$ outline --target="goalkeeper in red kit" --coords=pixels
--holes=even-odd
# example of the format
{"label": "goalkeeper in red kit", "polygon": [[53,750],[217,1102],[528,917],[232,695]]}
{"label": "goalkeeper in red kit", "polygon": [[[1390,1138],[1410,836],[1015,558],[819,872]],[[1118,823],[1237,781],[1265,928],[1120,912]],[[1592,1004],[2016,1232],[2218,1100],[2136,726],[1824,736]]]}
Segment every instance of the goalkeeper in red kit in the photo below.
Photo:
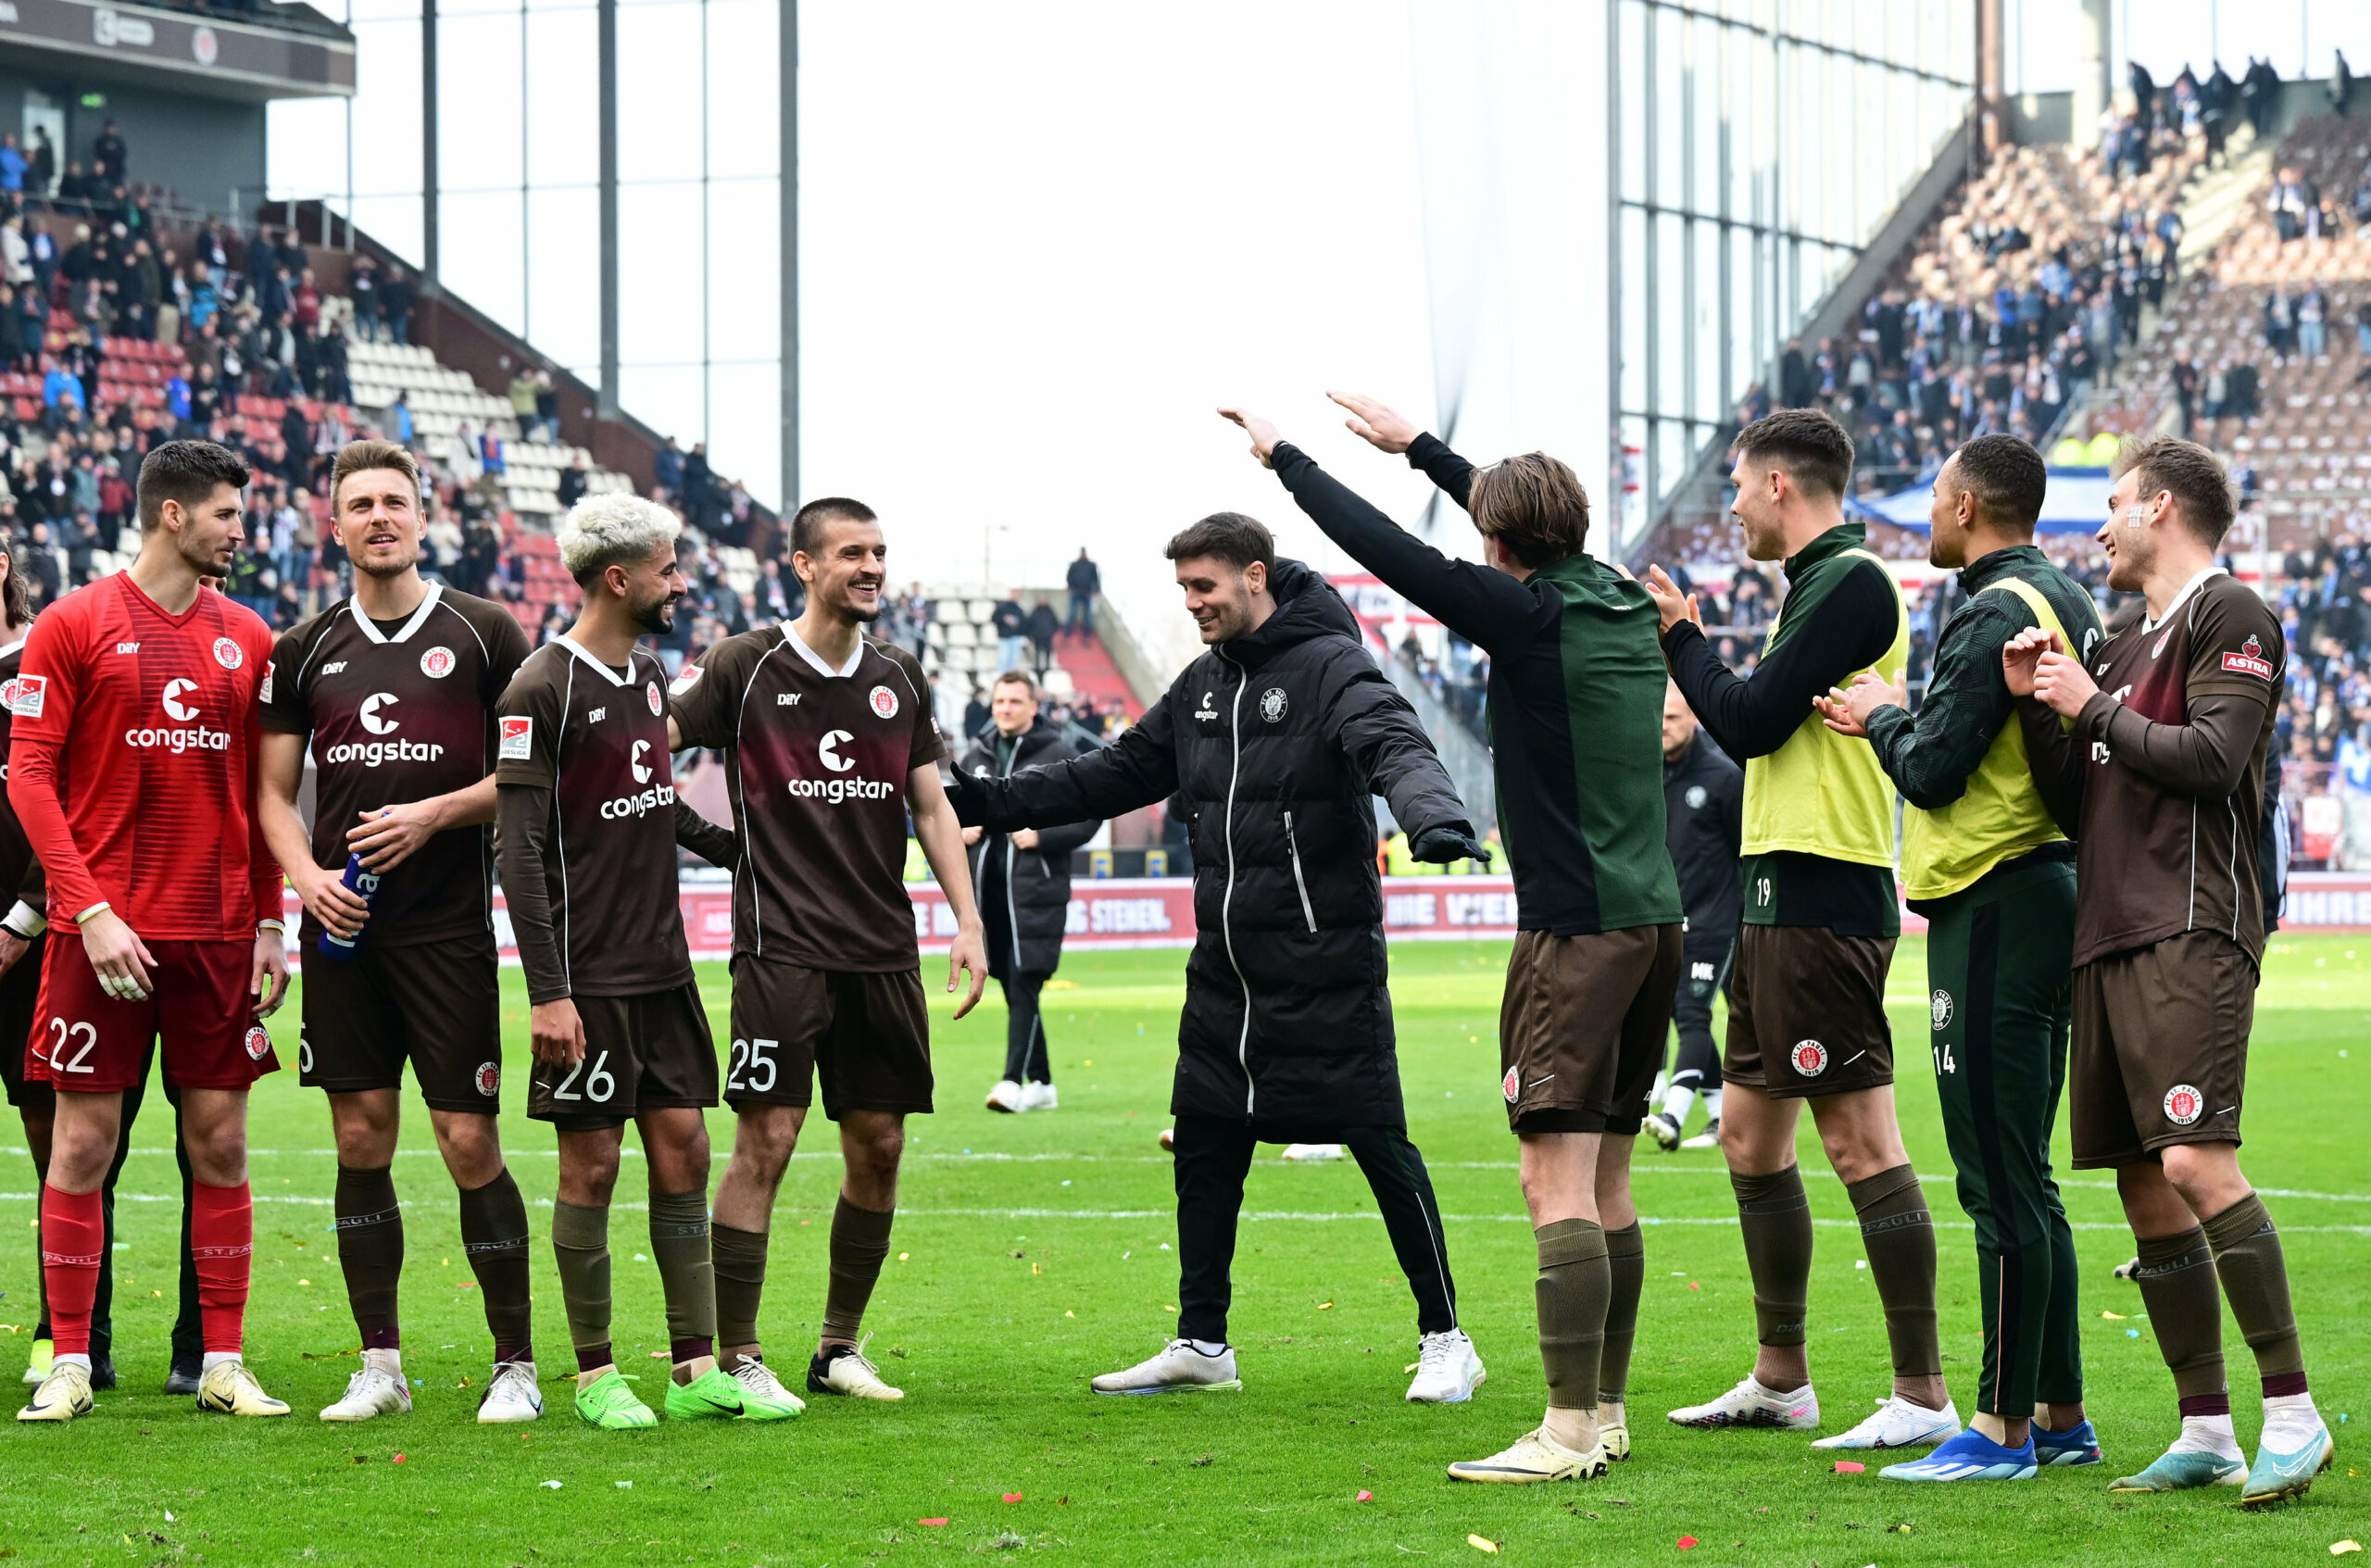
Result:
{"label": "goalkeeper in red kit", "polygon": [[265,1395],[240,1358],[252,1247],[252,1212],[246,1172],[246,1106],[251,1083],[279,1066],[260,1022],[285,993],[281,873],[263,844],[254,813],[260,687],[268,677],[274,639],[262,620],[203,583],[224,576],[239,544],[247,466],[226,448],[203,441],[172,441],[149,453],[138,474],[142,546],[133,565],[66,596],[36,621],[24,650],[13,711],[7,797],[46,872],[50,931],[25,1070],[57,1091],[53,1149],[41,1211],[41,1251],[56,1345],[51,1371],[18,1419],[64,1422],[91,1411],[89,1331],[104,1237],[100,1190],[116,1149],[123,1094],[139,1081],[147,1047],[157,1040],[168,1084],[182,1095],[183,1136],[195,1181],[188,1242],[198,1282],[204,1348],[198,1409],[241,1415],[285,1415],[288,1406]]}

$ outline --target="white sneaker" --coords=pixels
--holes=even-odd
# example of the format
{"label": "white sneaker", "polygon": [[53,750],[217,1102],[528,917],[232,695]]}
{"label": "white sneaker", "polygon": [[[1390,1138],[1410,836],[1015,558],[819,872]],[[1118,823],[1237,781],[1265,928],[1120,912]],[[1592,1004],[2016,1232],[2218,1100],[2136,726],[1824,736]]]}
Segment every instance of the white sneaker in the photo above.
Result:
{"label": "white sneaker", "polygon": [[538,1420],[544,1410],[533,1362],[513,1361],[496,1364],[482,1399],[477,1416],[479,1424],[517,1424]]}
{"label": "white sneaker", "polygon": [[199,1411],[246,1416],[286,1416],[290,1406],[264,1393],[253,1373],[237,1358],[220,1362],[202,1374],[195,1400]]}
{"label": "white sneaker", "polygon": [[1213,1356],[1205,1355],[1186,1339],[1173,1339],[1160,1353],[1123,1372],[1096,1376],[1090,1385],[1096,1393],[1123,1395],[1149,1395],[1186,1392],[1238,1391],[1242,1388],[1232,1346]]}
{"label": "white sneaker", "polygon": [[320,1421],[335,1423],[359,1423],[387,1414],[409,1414],[413,1407],[409,1388],[404,1380],[377,1368],[367,1366],[352,1375],[342,1398],[320,1412]]}
{"label": "white sneaker", "polygon": [[1662,1111],[1654,1111],[1643,1119],[1642,1129],[1662,1151],[1668,1152],[1679,1147],[1682,1132],[1680,1124]]}
{"label": "white sneaker", "polygon": [[1059,1098],[1054,1085],[1032,1081],[1022,1085],[1021,1107],[1022,1110],[1049,1110],[1059,1109]]}
{"label": "white sneaker", "polygon": [[1421,1336],[1418,1369],[1405,1397],[1409,1402],[1458,1403],[1466,1401],[1487,1379],[1487,1372],[1468,1336],[1461,1328]]}
{"label": "white sneaker", "polygon": [[1018,1113],[1026,1110],[1022,1085],[1010,1079],[999,1080],[988,1092],[985,1101],[986,1109],[997,1112]]}
{"label": "white sneaker", "polygon": [[1729,1391],[1706,1404],[1670,1411],[1668,1420],[1674,1424],[1702,1428],[1737,1427],[1774,1427],[1788,1429],[1816,1429],[1820,1422],[1816,1397],[1810,1384],[1791,1393],[1774,1392],[1750,1375]]}
{"label": "white sneaker", "polygon": [[1333,1160],[1343,1158],[1343,1148],[1339,1143],[1310,1144],[1294,1143],[1286,1146],[1281,1157],[1284,1160],[1297,1162]]}
{"label": "white sneaker", "polygon": [[1931,1411],[1896,1396],[1878,1400],[1876,1411],[1846,1432],[1813,1441],[1813,1448],[1824,1449],[1886,1449],[1936,1446],[1959,1434],[1963,1426],[1951,1401],[1940,1411]]}
{"label": "white sneaker", "polygon": [[1526,1434],[1507,1449],[1482,1461],[1452,1462],[1447,1471],[1452,1480],[1484,1483],[1521,1484],[1601,1477],[1607,1473],[1608,1461],[1601,1445],[1583,1454],[1562,1447],[1539,1429]]}
{"label": "white sneaker", "polygon": [[1597,1408],[1598,1419],[1598,1438],[1609,1462],[1622,1462],[1630,1459],[1632,1452],[1631,1438],[1626,1427],[1625,1406],[1619,1404],[1610,1405],[1600,1401]]}
{"label": "white sneaker", "polygon": [[1163,1151],[1174,1152],[1174,1128],[1162,1129],[1157,1137],[1157,1144]]}
{"label": "white sneaker", "polygon": [[870,1340],[870,1335],[855,1348],[837,1347],[827,1356],[811,1359],[807,1379],[808,1391],[812,1394],[832,1394],[885,1402],[901,1401],[904,1391],[888,1385],[880,1377],[878,1368],[864,1356],[863,1349]]}
{"label": "white sneaker", "polygon": [[27,1405],[18,1412],[17,1420],[27,1423],[44,1422],[64,1423],[92,1412],[94,1407],[88,1371],[78,1362],[61,1361],[55,1362]]}
{"label": "white sneaker", "polygon": [[759,1419],[786,1419],[804,1412],[806,1403],[782,1385],[772,1369],[761,1361],[745,1357],[729,1374],[741,1386],[745,1411]]}
{"label": "white sneaker", "polygon": [[1681,1140],[1678,1147],[1684,1150],[1719,1149],[1720,1144],[1720,1120],[1716,1117],[1710,1121],[1700,1134]]}

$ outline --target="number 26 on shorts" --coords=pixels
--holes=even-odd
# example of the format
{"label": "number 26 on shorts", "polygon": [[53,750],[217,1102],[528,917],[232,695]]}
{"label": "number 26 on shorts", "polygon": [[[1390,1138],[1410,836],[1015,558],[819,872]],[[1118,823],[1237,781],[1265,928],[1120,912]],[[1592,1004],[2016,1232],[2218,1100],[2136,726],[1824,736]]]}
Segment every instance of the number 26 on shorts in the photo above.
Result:
{"label": "number 26 on shorts", "polygon": [[[590,1100],[596,1103],[605,1103],[612,1098],[616,1089],[616,1078],[605,1069],[608,1053],[605,1048],[588,1063],[583,1060],[571,1066],[567,1075],[553,1090],[553,1100]],[[583,1074],[583,1085],[581,1093],[575,1086],[580,1074]]]}

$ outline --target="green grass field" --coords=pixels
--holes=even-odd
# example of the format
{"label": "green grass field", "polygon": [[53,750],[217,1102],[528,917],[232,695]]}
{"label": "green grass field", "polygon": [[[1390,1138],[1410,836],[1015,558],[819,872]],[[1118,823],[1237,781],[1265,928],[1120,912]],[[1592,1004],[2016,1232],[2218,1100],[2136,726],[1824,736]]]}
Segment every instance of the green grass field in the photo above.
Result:
{"label": "green grass field", "polygon": [[[537,1322],[549,1411],[525,1430],[473,1424],[488,1347],[445,1177],[415,1101],[395,1173],[408,1205],[407,1354],[418,1411],[357,1429],[322,1426],[313,1413],[342,1390],[357,1343],[328,1230],[333,1164],[320,1097],[279,1073],[253,1099],[257,1250],[248,1357],[294,1418],[234,1424],[160,1396],[175,1269],[172,1200],[122,1203],[117,1353],[126,1387],[69,1428],[0,1429],[0,1553],[34,1562],[858,1564],[1003,1552],[1081,1563],[1478,1562],[1469,1533],[1500,1544],[1505,1562],[1669,1562],[1690,1537],[1687,1564],[2303,1563],[2371,1529],[2371,1449],[2338,1414],[2371,1411],[2371,1166],[2362,1131],[2371,1121],[2371,937],[2279,940],[2259,1000],[2245,1165],[2282,1224],[2315,1389],[2340,1439],[2337,1466],[2300,1505],[2251,1516],[2216,1496],[2109,1498],[2106,1480],[2153,1457],[2176,1429],[2171,1390],[2131,1286],[2110,1275],[2131,1250],[2105,1176],[2072,1176],[2091,1405],[2110,1464],[2008,1487],[1916,1488],[1834,1472],[1796,1436],[1677,1431],[1661,1414],[1733,1383],[1752,1354],[1750,1298],[1717,1154],[1642,1155],[1649,1274],[1631,1389],[1637,1457],[1602,1482],[1523,1489],[1454,1486],[1442,1464],[1493,1450],[1536,1422],[1543,1395],[1533,1336],[1533,1261],[1499,1094],[1493,1035],[1505,944],[1399,947],[1395,987],[1411,1131],[1433,1164],[1467,1323],[1493,1374],[1470,1405],[1430,1409],[1402,1403],[1413,1311],[1355,1168],[1260,1162],[1248,1191],[1233,1325],[1247,1388],[1239,1396],[1141,1400],[1095,1398],[1085,1378],[1151,1353],[1173,1327],[1168,1158],[1160,1153],[1184,960],[1176,951],[1073,956],[1047,1002],[1063,1110],[1008,1119],[979,1106],[1002,1058],[998,1003],[937,1033],[941,1113],[914,1123],[895,1253],[872,1304],[873,1356],[909,1398],[896,1407],[820,1402],[798,1423],[595,1434],[568,1411],[569,1347],[545,1236],[555,1169],[550,1134],[523,1117],[524,1002],[511,971],[508,1142],[536,1219]],[[1883,1327],[1841,1187],[1825,1173],[1805,1117],[1804,1163],[1821,1228],[1813,1294],[1813,1365],[1830,1431],[1854,1421],[1888,1386]],[[802,1365],[820,1311],[837,1154],[819,1116],[815,1152],[796,1159],[776,1219],[766,1327],[777,1365]],[[665,1323],[631,1158],[613,1229],[620,1353],[656,1396]],[[0,1311],[25,1346],[33,1302],[31,1164],[15,1149],[0,1208]],[[1965,1411],[1980,1357],[1969,1229],[1944,1227],[1941,1301],[1948,1370]],[[1903,1080],[1903,1127],[1940,1217],[1951,1213],[1946,1153],[1924,1072]],[[177,1191],[162,1112],[140,1127],[123,1193],[157,1200]],[[1923,949],[1904,942],[1892,986],[1906,1065],[1926,1033]],[[2254,1369],[2234,1326],[2226,1331],[2242,1442],[2255,1437]],[[727,1018],[723,967],[702,971],[712,1021]],[[293,1060],[295,1006],[278,1020],[282,1060]],[[721,1172],[732,1118],[713,1118]]]}

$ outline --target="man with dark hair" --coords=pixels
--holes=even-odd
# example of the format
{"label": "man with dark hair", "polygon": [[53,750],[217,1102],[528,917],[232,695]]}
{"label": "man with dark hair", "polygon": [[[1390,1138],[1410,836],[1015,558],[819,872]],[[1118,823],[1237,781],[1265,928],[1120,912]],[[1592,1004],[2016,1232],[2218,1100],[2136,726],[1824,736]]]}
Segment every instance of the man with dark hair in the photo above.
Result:
{"label": "man with dark hair", "polygon": [[[2098,537],[2110,555],[2109,587],[2144,596],[2148,617],[2079,657],[2036,627],[2005,645],[2003,664],[2041,796],[2077,843],[2070,1112],[2074,1166],[2112,1169],[2139,1249],[2136,1277],[2179,1399],[2182,1433],[2164,1455],[2112,1490],[2155,1492],[2241,1482],[2244,1508],[2303,1495],[2335,1449],[2309,1391],[2278,1231],[2236,1160],[2248,1045],[2266,921],[2255,859],[2268,749],[2285,685],[2286,646],[2279,621],[2258,596],[2217,567],[2214,555],[2233,518],[2229,486],[2213,453],[2189,442],[2162,437],[2126,445]],[[2265,1416],[2255,1465],[2247,1468],[2233,1430],[2221,1345],[2221,1301],[2227,1301],[2258,1362]]]}
{"label": "man with dark hair", "polygon": [[[321,1419],[351,1423],[411,1410],[397,1311],[406,1228],[394,1181],[403,1070],[409,1063],[458,1198],[459,1228],[491,1333],[493,1371],[478,1404],[481,1423],[533,1421],[542,1411],[532,1352],[528,1214],[498,1139],[502,1006],[491,896],[497,702],[531,650],[522,628],[505,608],[423,580],[419,569],[426,525],[417,464],[406,448],[373,439],[346,445],[333,463],[331,524],[355,569],[355,592],[282,635],[264,684],[258,813],[269,843],[305,906],[300,1083],[326,1090],[339,1159],[333,1198],[341,1269],[360,1336],[363,1364]],[[314,762],[315,810],[309,832],[298,808],[308,750]]]}
{"label": "man with dark hair", "polygon": [[1893,1105],[1893,1047],[1883,1000],[1897,935],[1893,788],[1867,746],[1826,728],[1813,700],[1872,669],[1893,684],[1908,661],[1908,615],[1893,578],[1841,509],[1851,469],[1852,441],[1824,411],[1774,412],[1737,436],[1732,508],[1752,560],[1782,560],[1791,587],[1750,682],[1728,671],[1706,639],[1696,604],[1658,567],[1649,571],[1671,675],[1723,750],[1744,762],[1742,914],[1730,995],[1722,1134],[1752,1283],[1759,1348],[1752,1374],[1712,1401],[1670,1412],[1676,1425],[1815,1428],[1821,1424],[1805,1349],[1813,1225],[1794,1150],[1801,1102],[1810,1100],[1823,1148],[1854,1205],[1887,1327],[1894,1371],[1892,1393],[1871,1416],[1813,1447],[1855,1449],[1933,1446],[1961,1430],[1941,1371],[1935,1303],[1935,1234],[1922,1187],[1901,1141]]}
{"label": "man with dark hair", "polygon": [[790,1417],[797,1409],[758,1404],[718,1365],[708,1200],[709,1147],[703,1110],[717,1103],[718,1064],[676,898],[678,845],[720,866],[737,863],[733,836],[699,816],[672,787],[665,671],[639,639],[667,631],[685,587],[675,552],[679,521],[661,506],[627,493],[582,501],[557,533],[562,563],[584,591],[581,609],[569,630],[529,655],[498,702],[496,853],[531,1004],[530,1117],[556,1126],[559,1163],[551,1240],[578,1369],[574,1409],[584,1423],[603,1430],[650,1428],[658,1419],[616,1368],[612,1339],[608,1222],[628,1120],[640,1130],[647,1178],[650,1251],[665,1296],[671,1374],[663,1403],[670,1419]]}
{"label": "man with dark hair", "polygon": [[[2032,544],[2048,483],[2041,454],[2017,437],[1995,433],[1967,442],[1942,466],[1932,489],[1930,561],[1957,571],[1965,601],[1941,630],[1925,700],[1913,720],[1905,688],[1867,671],[1838,696],[1815,699],[1831,731],[1864,737],[1905,800],[1901,874],[1912,908],[1926,917],[1934,1072],[1962,1206],[1975,1223],[1985,1349],[1971,1426],[1923,1459],[1886,1469],[1888,1478],[1946,1482],[2030,1477],[2039,1467],[2098,1463],[2101,1450],[2084,1411],[2075,1245],[2051,1172],[2050,1146],[2065,1071],[2076,901],[2075,853],[2034,786],[2000,650],[2030,627],[2089,651],[2104,635],[2092,598]],[[2049,1419],[2030,1421],[2039,1400]]]}
{"label": "man with dark hair", "polygon": [[804,1408],[764,1361],[759,1323],[775,1198],[821,1082],[825,1115],[836,1124],[844,1173],[831,1223],[828,1285],[805,1385],[809,1393],[893,1402],[904,1397],[863,1353],[863,1318],[889,1250],[908,1119],[935,1109],[930,1031],[911,902],[903,882],[908,822],[959,922],[948,958],[947,989],[969,976],[958,1020],[979,1000],[987,965],[959,828],[936,771],[946,753],[921,665],[906,648],[864,634],[880,618],[887,579],[885,533],[871,508],[847,499],[809,504],[795,519],[793,565],[809,596],[800,619],[724,638],[675,679],[670,744],[721,749],[743,859],[734,878],[732,1029],[724,1097],[735,1114],[734,1152],[714,1200],[716,1283],[721,1362],[754,1404],[794,1411]]}
{"label": "man with dark hair", "polygon": [[1585,552],[1590,514],[1585,491],[1564,463],[1535,452],[1479,470],[1374,399],[1335,393],[1352,430],[1384,452],[1403,454],[1473,517],[1488,564],[1453,559],[1394,525],[1257,416],[1223,408],[1325,534],[1385,582],[1490,655],[1488,711],[1502,832],[1516,884],[1519,927],[1499,1012],[1501,1086],[1537,1249],[1538,1339],[1549,1396],[1541,1424],[1501,1452],[1449,1468],[1455,1480],[1521,1484],[1598,1476],[1630,1453],[1624,1401],[1645,1257],[1629,1181],[1630,1159],[1667,1033],[1683,958],[1683,909],[1665,839],[1659,702],[1664,677],[1644,592]]}
{"label": "man with dark hair", "polygon": [[[1007,1048],[1003,1075],[986,1094],[986,1109],[1006,1113],[1059,1109],[1039,997],[1059,965],[1070,903],[1072,853],[1094,836],[1101,819],[1090,818],[1045,829],[1021,828],[993,834],[978,825],[962,829],[985,930],[988,969],[1004,992],[1008,1007]],[[1082,748],[1063,734],[1063,726],[1040,714],[1037,684],[1026,670],[1007,670],[992,683],[988,726],[957,759],[958,770],[997,776],[1076,757]]]}
{"label": "man with dark hair", "polygon": [[1066,585],[1069,596],[1069,614],[1065,628],[1072,635],[1095,636],[1094,612],[1095,601],[1100,590],[1099,571],[1085,547],[1082,547],[1078,556],[1066,569]]}
{"label": "man with dark hair", "polygon": [[1459,1323],[1440,1218],[1422,1157],[1406,1135],[1388,996],[1372,794],[1381,793],[1424,861],[1483,856],[1451,783],[1409,707],[1358,641],[1356,621],[1333,587],[1300,562],[1277,559],[1268,529],[1242,514],[1218,513],[1178,533],[1165,549],[1207,651],[1110,747],[997,778],[957,770],[950,791],[963,822],[1006,833],[1112,816],[1174,797],[1193,821],[1197,942],[1188,962],[1173,1102],[1181,1281],[1177,1337],[1142,1364],[1094,1379],[1096,1392],[1127,1395],[1240,1388],[1234,1349],[1226,1341],[1231,1265],[1246,1177],[1258,1142],[1346,1142],[1366,1175],[1419,1309],[1420,1362],[1410,1400],[1452,1402],[1469,1398],[1484,1371]]}
{"label": "man with dark hair", "polygon": [[[132,567],[69,595],[34,623],[14,686],[8,797],[48,880],[49,926],[82,939],[47,943],[26,1074],[58,1090],[51,1160],[41,1205],[42,1251],[56,1345],[52,1369],[19,1419],[63,1423],[92,1411],[92,1307],[107,1232],[101,1189],[119,1149],[125,1093],[142,1082],[151,1044],[158,1040],[168,1085],[179,1089],[194,1183],[187,1246],[198,1277],[203,1348],[198,1408],[248,1416],[284,1416],[289,1407],[264,1393],[241,1356],[253,1236],[245,1143],[247,1089],[278,1065],[262,1022],[286,991],[280,876],[251,810],[257,754],[257,698],[271,656],[271,635],[259,619],[205,585],[224,576],[241,541],[245,463],[211,443],[170,442],[150,452],[139,474],[142,549]],[[160,840],[177,846],[169,858],[152,853]]]}

